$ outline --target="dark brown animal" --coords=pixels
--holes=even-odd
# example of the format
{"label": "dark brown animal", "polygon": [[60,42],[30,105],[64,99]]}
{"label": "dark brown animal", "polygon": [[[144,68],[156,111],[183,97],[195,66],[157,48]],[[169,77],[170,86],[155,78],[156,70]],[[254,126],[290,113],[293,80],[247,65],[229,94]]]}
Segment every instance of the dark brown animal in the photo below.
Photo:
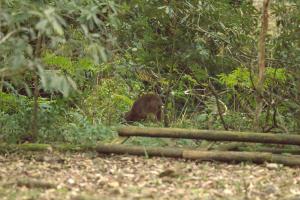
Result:
{"label": "dark brown animal", "polygon": [[128,122],[132,122],[145,120],[151,113],[155,116],[158,121],[161,121],[162,109],[163,102],[162,104],[162,99],[156,94],[148,93],[150,94],[145,94],[138,98],[134,103],[130,111],[126,113],[125,114],[125,120]]}

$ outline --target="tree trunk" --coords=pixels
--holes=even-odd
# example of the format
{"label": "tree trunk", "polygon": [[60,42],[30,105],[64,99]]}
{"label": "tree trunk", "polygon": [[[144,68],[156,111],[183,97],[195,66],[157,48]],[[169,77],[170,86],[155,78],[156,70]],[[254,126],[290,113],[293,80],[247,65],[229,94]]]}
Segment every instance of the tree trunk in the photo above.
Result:
{"label": "tree trunk", "polygon": [[261,30],[258,43],[258,78],[256,86],[256,108],[254,122],[254,126],[256,129],[258,133],[260,129],[260,125],[259,121],[263,106],[263,92],[264,88],[265,70],[265,42],[268,26],[268,14],[269,0],[264,0],[263,5],[261,23]]}
{"label": "tree trunk", "polygon": [[33,111],[32,115],[31,130],[32,130],[30,135],[28,136],[31,137],[26,139],[26,140],[31,141],[35,141],[37,139],[38,131],[38,100],[39,92],[38,79],[38,75],[36,74],[34,74],[34,98]]}
{"label": "tree trunk", "polygon": [[[39,92],[39,85],[38,68],[39,67],[35,66],[34,71],[34,93],[33,91],[34,98],[33,111],[32,116],[31,127],[31,131],[32,131],[30,135],[27,136],[30,138],[26,138],[26,140],[31,141],[36,141],[38,134],[38,110],[39,106],[38,102]],[[41,37],[39,33],[38,34],[34,50],[34,54],[36,58],[40,58],[41,56],[42,48],[42,44],[43,40],[42,35]]]}
{"label": "tree trunk", "polygon": [[4,78],[3,74],[1,77],[0,84],[0,92],[4,91],[3,90]]}

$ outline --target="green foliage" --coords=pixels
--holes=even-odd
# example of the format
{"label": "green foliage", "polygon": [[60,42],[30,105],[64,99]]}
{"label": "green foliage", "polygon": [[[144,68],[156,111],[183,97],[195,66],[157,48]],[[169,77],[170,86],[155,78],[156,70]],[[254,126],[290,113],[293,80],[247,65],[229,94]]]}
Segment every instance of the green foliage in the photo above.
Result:
{"label": "green foliage", "polygon": [[61,75],[61,73],[55,71],[51,71],[41,70],[40,73],[40,81],[42,86],[45,91],[50,92],[58,91],[63,94],[64,97],[70,96],[68,95],[72,92],[73,92],[77,90],[77,86],[75,82],[68,76],[65,76]]}
{"label": "green foliage", "polygon": [[26,124],[21,124],[24,122],[23,117],[23,115],[19,114],[20,115],[15,114],[11,115],[12,114],[8,114],[2,111],[0,111],[0,141],[4,142],[15,143],[19,141],[21,136],[22,135],[27,132],[25,125]]}
{"label": "green foliage", "polygon": [[133,56],[135,63],[142,66],[146,66],[154,71],[159,71],[164,76],[179,77],[183,74],[196,75],[198,80],[202,80],[201,71],[209,69],[211,73],[215,74],[221,69],[226,70],[231,69],[236,60],[232,58],[233,52],[239,54],[238,50],[241,49],[250,51],[255,48],[252,35],[256,27],[256,12],[250,3],[246,2],[238,9],[233,9],[227,1],[191,1],[187,2],[177,1],[149,1],[146,5],[144,1],[137,0],[133,2],[129,1],[124,1],[123,6],[125,9],[121,16],[123,20],[119,32],[119,41],[130,47],[129,50]]}
{"label": "green foliage", "polygon": [[57,136],[62,141],[69,143],[76,144],[95,144],[100,141],[111,140],[115,135],[111,129],[104,126],[101,122],[97,122],[91,123],[86,116],[82,115],[78,112],[72,112],[67,113],[65,117],[65,123],[58,127],[60,129],[54,134],[53,132],[49,132],[49,129],[45,129],[45,133],[41,134],[41,139],[44,141],[57,141]]}
{"label": "green foliage", "polygon": [[[1,135],[0,137],[7,142],[14,142],[12,143],[20,142],[24,136],[25,136],[31,131],[31,127],[32,113],[33,112],[32,105],[33,104],[32,100],[25,97],[19,96],[11,96],[11,101],[16,105],[14,109],[7,110],[1,109],[0,126]],[[39,106],[38,121],[38,126],[41,130],[40,134],[43,134],[43,130],[47,130],[55,132],[57,128],[62,109],[55,106],[55,101],[48,101],[43,99],[39,99],[39,103],[40,107]]]}
{"label": "green foliage", "polygon": [[[257,74],[251,70],[257,65],[257,44],[259,33],[259,11],[252,5],[252,1],[238,1],[234,3],[228,0],[154,1],[135,0],[131,1],[97,0],[70,1],[62,0],[32,1],[1,1],[0,26],[0,89],[6,93],[0,92],[0,138],[6,141],[19,142],[23,136],[31,131],[32,107],[32,98],[14,94],[32,94],[35,76],[38,75],[40,93],[47,99],[39,98],[38,126],[39,130],[38,140],[44,142],[94,143],[100,140],[110,140],[114,135],[113,131],[105,126],[120,123],[123,119],[123,114],[130,109],[135,97],[144,92],[158,91],[165,100],[171,126],[186,128],[224,129],[218,114],[215,99],[207,85],[208,78],[213,82],[220,99],[230,108],[223,118],[232,129],[245,130],[251,129],[251,117],[256,105],[255,85],[257,81]],[[300,5],[299,1],[293,0],[284,1],[275,0],[271,9],[270,28],[266,44],[266,73],[264,85],[264,109],[260,119],[262,124],[270,127],[274,122],[274,112],[278,125],[284,129],[300,128],[300,109],[299,103],[300,69],[299,27]],[[165,145],[165,141],[147,140],[137,140],[138,144]],[[159,126],[162,124],[137,123],[135,125]],[[71,94],[76,101],[69,101],[64,98]],[[56,96],[56,91],[62,93],[64,97]],[[184,140],[181,145],[193,145]]]}
{"label": "green foliage", "polygon": [[[64,106],[57,102],[51,102],[43,100],[40,100],[40,109],[38,117],[38,121],[39,133],[37,137],[38,141],[44,143],[59,142],[63,142],[81,144],[93,143],[94,144],[99,141],[110,140],[115,136],[112,130],[106,127],[98,121],[93,122],[89,120],[77,110],[78,111],[69,111],[64,108]],[[18,111],[7,113],[3,111],[0,112],[0,140],[11,143],[19,143],[25,135],[30,131],[32,107],[22,106],[22,104],[18,104]]]}
{"label": "green foliage", "polygon": [[146,3],[140,0],[122,2],[123,9],[120,13],[121,23],[118,33],[119,42],[124,48],[123,54],[128,55],[128,61],[136,68],[138,72],[145,71],[149,74],[154,74],[156,77],[149,81],[143,81],[149,84],[146,88],[150,92],[154,85],[161,87],[166,91],[171,90],[169,99],[166,106],[168,109],[170,116],[174,119],[178,118],[183,112],[189,115],[194,112],[195,108],[199,103],[199,98],[206,89],[204,84],[210,76],[215,76],[221,72],[228,73],[234,69],[234,66],[244,63],[243,57],[244,53],[251,56],[255,56],[257,29],[257,19],[258,14],[256,10],[249,1],[245,1],[238,7],[233,7],[229,2],[224,0],[220,1],[150,1]]}
{"label": "green foliage", "polygon": [[[244,128],[251,130],[249,115],[246,115],[242,112],[249,112],[249,110],[254,110],[256,104],[255,101],[254,85],[257,81],[257,76],[251,73],[248,69],[244,68],[237,68],[231,73],[227,75],[223,73],[219,75],[219,82],[225,86],[231,89],[227,95],[227,101],[236,103],[235,105],[231,105],[232,108],[237,107],[243,108],[238,112],[234,111],[224,117],[228,124],[232,124],[232,126],[237,127],[237,124],[233,123],[240,116],[242,116],[243,121],[248,123],[242,123],[238,125],[238,129]],[[279,92],[283,94],[284,92],[279,88],[286,87],[290,84],[291,76],[287,72],[286,68],[277,68],[267,67],[266,69],[264,85],[266,96],[265,94],[264,98],[267,103],[265,105],[267,111],[262,113],[260,120],[261,124],[276,124],[280,123],[284,127],[288,126],[292,127],[293,121],[295,121],[295,117],[292,116],[288,108],[289,107],[291,108],[291,104],[290,100],[282,101],[280,96],[275,93]],[[249,108],[246,110],[242,111],[245,107]],[[275,123],[274,118],[276,121]]]}
{"label": "green foliage", "polygon": [[54,69],[61,70],[72,76],[75,76],[78,71],[82,71],[86,70],[87,71],[89,70],[93,72],[97,72],[100,71],[99,66],[95,65],[92,60],[87,57],[80,58],[72,61],[70,57],[56,55],[53,53],[47,52],[43,57],[43,61],[50,69]]}
{"label": "green foliage", "polygon": [[250,71],[246,68],[244,68],[240,67],[236,69],[232,71],[233,72],[227,75],[224,73],[219,74],[219,80],[220,82],[228,87],[233,88],[233,87],[238,85],[249,89],[253,86],[251,80]]}
{"label": "green foliage", "polygon": [[279,34],[275,34],[270,40],[270,45],[272,48],[273,55],[275,59],[279,59],[281,64],[288,65],[289,69],[290,68],[296,72],[299,70],[300,64],[299,33],[298,34],[300,19],[299,20],[300,12],[300,2],[294,0],[284,1],[276,0],[275,3],[271,4],[272,6],[273,13],[276,17],[276,27]]}
{"label": "green foliage", "polygon": [[[240,112],[234,112],[232,111],[223,116],[226,124],[228,124],[235,130],[246,131],[253,130],[252,120],[244,113]],[[222,126],[220,120],[217,121],[217,123],[220,125],[218,126]]]}
{"label": "green foliage", "polygon": [[[238,69],[233,70],[230,74],[226,75],[225,73],[222,73],[218,75],[220,83],[224,84],[225,85],[230,88],[232,88],[235,86],[240,86],[240,87],[249,89],[253,88],[253,84],[255,84],[257,79],[257,76],[253,74],[251,76],[251,73],[249,69],[241,67],[236,68]],[[286,83],[287,79],[286,69],[282,68],[277,68],[267,67],[266,70],[266,74],[265,81],[264,85],[266,89],[273,86],[281,83],[282,84]]]}
{"label": "green foliage", "polygon": [[43,57],[43,62],[47,65],[48,65],[50,69],[52,68],[57,69],[61,69],[71,74],[73,74],[72,71],[76,69],[74,67],[73,69],[73,64],[70,57],[61,56],[57,56],[53,54],[49,53],[45,53],[45,55]]}
{"label": "green foliage", "polygon": [[0,92],[0,111],[2,111],[9,114],[17,113],[20,111],[21,107],[29,106],[29,100],[24,97],[20,95],[7,94],[2,92]]}
{"label": "green foliage", "polygon": [[288,78],[287,76],[286,69],[284,68],[275,68],[267,67],[266,70],[266,76],[265,85],[269,87],[274,86],[274,84],[285,84]]}
{"label": "green foliage", "polygon": [[133,102],[128,95],[128,90],[129,90],[128,86],[125,81],[120,78],[113,78],[107,79],[102,80],[101,84],[94,89],[91,94],[87,96],[82,105],[86,114],[91,118],[95,119],[99,119],[101,122],[111,124],[120,121],[125,111],[129,110]]}
{"label": "green foliage", "polygon": [[[26,80],[22,80],[22,76],[15,77],[14,74],[25,72],[30,72],[38,74],[41,79],[48,80],[43,82],[42,88],[61,91],[63,89],[69,90],[72,87],[66,87],[67,82],[74,88],[74,83],[68,77],[67,79],[59,77],[66,75],[57,73],[54,77],[52,73],[45,73],[43,64],[40,59],[42,53],[48,50],[58,51],[63,49],[65,45],[72,51],[78,48],[84,47],[83,50],[78,52],[80,55],[89,57],[93,63],[99,63],[108,59],[109,51],[103,46],[106,44],[112,44],[113,38],[112,32],[108,31],[113,29],[118,20],[115,19],[118,11],[117,5],[112,1],[76,1],[54,0],[43,2],[29,0],[31,1],[7,1],[1,2],[0,27],[1,44],[0,49],[1,53],[0,58],[0,68],[2,76],[7,77],[11,77],[11,81],[22,81],[26,83]],[[45,60],[49,63],[66,69],[72,72],[76,67],[72,65],[71,59],[63,56],[55,57],[51,61],[51,56],[46,55]],[[63,95],[67,95],[70,91],[63,91]],[[80,61],[79,64],[85,64],[87,61]],[[68,46],[67,43],[74,44],[74,46]],[[103,38],[108,38],[110,42]],[[53,81],[57,83],[54,86]],[[47,82],[51,85],[46,85]],[[59,83],[64,86],[59,86]]]}
{"label": "green foliage", "polygon": [[[92,60],[87,57],[84,57],[79,59],[73,60],[69,57],[56,55],[48,52],[43,57],[43,61],[49,69],[48,73],[57,74],[63,74],[68,75],[63,77],[63,80],[67,80],[72,87],[69,88],[74,89],[78,88],[85,89],[89,87],[94,84],[98,74],[101,69],[99,65],[95,65]],[[57,81],[60,77],[56,77],[56,85],[52,85],[52,89],[53,88],[57,88],[58,91],[62,91],[60,85],[63,85],[63,83]],[[47,86],[52,84],[44,85],[48,90]],[[68,88],[64,88],[68,92],[69,92]],[[72,79],[67,78],[71,77]]]}

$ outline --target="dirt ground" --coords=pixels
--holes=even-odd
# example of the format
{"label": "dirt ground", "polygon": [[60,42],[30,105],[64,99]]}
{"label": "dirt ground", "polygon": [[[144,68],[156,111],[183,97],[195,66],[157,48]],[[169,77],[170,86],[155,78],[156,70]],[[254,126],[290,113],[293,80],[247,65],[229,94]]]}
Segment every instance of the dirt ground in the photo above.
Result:
{"label": "dirt ground", "polygon": [[149,158],[132,156],[106,155],[99,155],[95,153],[71,153],[61,154],[57,153],[45,154],[36,153],[32,154],[27,153],[19,154],[0,155],[0,196],[2,200],[15,199],[21,200],[26,199],[59,199],[89,200],[98,199],[201,199],[207,200],[226,199],[234,200],[245,199],[273,199],[300,200],[300,168],[292,168],[274,164],[257,165],[253,164],[228,164],[212,162],[198,162],[180,159],[162,158]]}

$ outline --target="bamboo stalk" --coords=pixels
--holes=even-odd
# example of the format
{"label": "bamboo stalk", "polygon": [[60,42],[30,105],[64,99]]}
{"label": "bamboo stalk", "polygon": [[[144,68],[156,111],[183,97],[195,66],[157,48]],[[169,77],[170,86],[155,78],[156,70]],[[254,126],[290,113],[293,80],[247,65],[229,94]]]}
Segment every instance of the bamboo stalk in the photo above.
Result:
{"label": "bamboo stalk", "polygon": [[125,127],[118,129],[119,136],[125,136],[129,137],[132,136],[155,137],[177,138],[192,139],[201,139],[215,141],[236,141],[245,142],[262,143],[285,144],[296,145],[300,145],[300,135],[295,135],[262,133],[242,132],[211,130],[182,129],[176,128],[142,128],[136,127],[130,126],[132,127]]}
{"label": "bamboo stalk", "polygon": [[81,152],[90,151],[96,151],[99,153],[103,153],[108,154],[112,153],[117,154],[126,154],[151,157],[152,156],[165,157],[182,158],[201,161],[210,161],[233,162],[251,162],[260,164],[266,162],[271,162],[285,165],[290,166],[300,166],[300,157],[291,155],[277,155],[270,153],[246,152],[220,151],[209,151],[191,150],[179,148],[146,147],[140,146],[119,145],[103,144],[87,146],[61,145],[37,144],[32,144],[10,145],[0,144],[0,153],[6,149],[6,153],[10,150],[14,152],[17,150],[28,151],[41,151],[39,152],[57,150],[62,152],[69,151]]}
{"label": "bamboo stalk", "polygon": [[276,155],[269,153],[245,152],[220,151],[205,151],[187,150],[176,148],[169,148],[147,147],[134,146],[122,145],[97,145],[96,150],[97,152],[102,153],[126,154],[142,156],[160,156],[167,157],[184,158],[193,160],[206,161],[236,162],[251,162],[260,164],[266,162],[271,162],[285,165],[290,166],[300,166],[300,159],[298,156]]}

